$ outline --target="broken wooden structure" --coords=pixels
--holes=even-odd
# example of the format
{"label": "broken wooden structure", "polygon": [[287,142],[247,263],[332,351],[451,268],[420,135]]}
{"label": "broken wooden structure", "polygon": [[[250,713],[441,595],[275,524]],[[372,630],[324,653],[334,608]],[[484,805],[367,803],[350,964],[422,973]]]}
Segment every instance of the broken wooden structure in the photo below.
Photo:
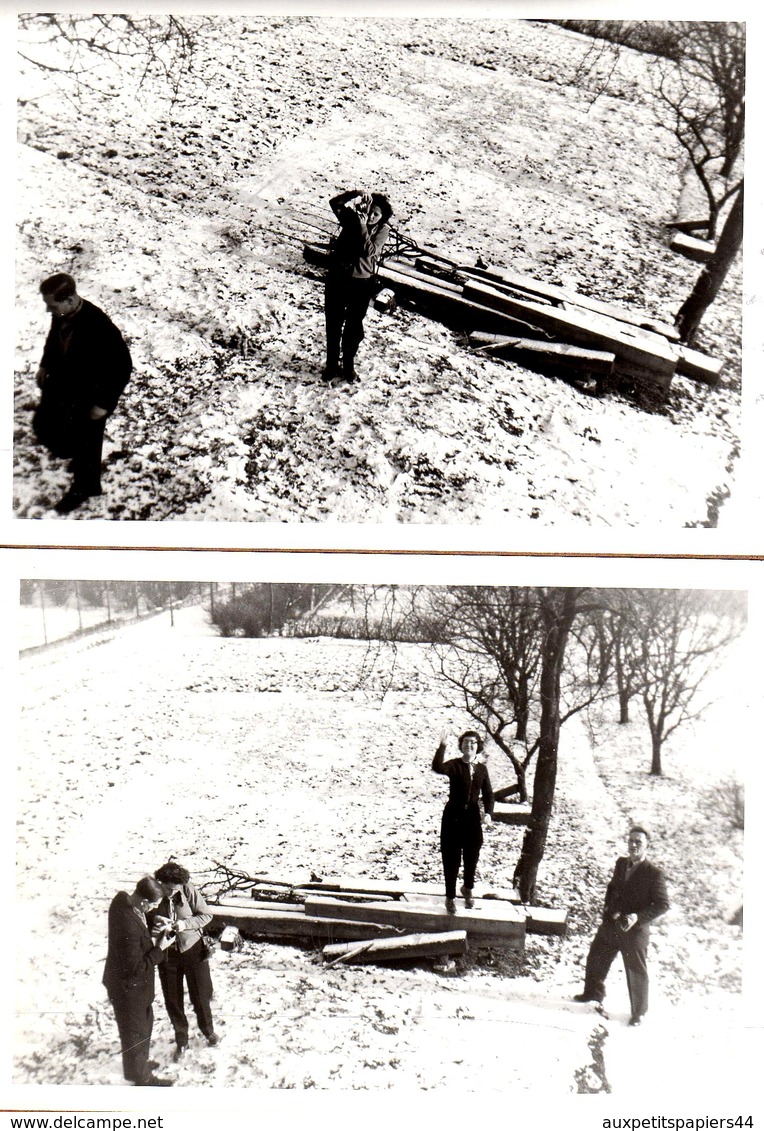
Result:
{"label": "broken wooden structure", "polygon": [[438,884],[339,878],[250,876],[223,868],[225,883],[219,891],[206,895],[215,925],[238,930],[245,937],[321,945],[330,958],[350,961],[351,951],[356,961],[375,962],[405,958],[459,954],[469,945],[523,951],[526,933],[564,935],[567,925],[567,911],[523,905],[516,890],[477,885],[473,891],[474,907],[467,910],[462,899],[456,899],[456,913],[446,911],[442,887]]}
{"label": "broken wooden structure", "polygon": [[[397,232],[393,250],[378,269],[378,281],[402,303],[469,333],[469,341],[477,353],[520,360],[526,366],[554,372],[569,371],[594,384],[598,394],[606,390],[609,381],[622,378],[648,388],[661,399],[666,396],[675,373],[712,386],[718,382],[724,364],[682,344],[675,327],[643,314],[499,267],[474,267],[457,264],[434,252],[423,250]],[[329,243],[309,242],[303,244],[303,257],[312,265],[325,266],[329,258]],[[389,297],[383,307],[393,309]]]}

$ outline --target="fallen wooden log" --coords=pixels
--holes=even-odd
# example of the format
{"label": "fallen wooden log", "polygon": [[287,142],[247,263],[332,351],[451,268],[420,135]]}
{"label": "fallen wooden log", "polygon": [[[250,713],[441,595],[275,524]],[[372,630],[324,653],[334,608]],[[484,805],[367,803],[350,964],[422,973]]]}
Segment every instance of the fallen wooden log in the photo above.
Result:
{"label": "fallen wooden log", "polygon": [[442,907],[400,902],[377,904],[343,904],[337,900],[326,897],[317,897],[306,901],[306,914],[318,917],[334,918],[339,915],[361,922],[369,920],[410,931],[433,932],[457,928],[466,930],[468,937],[483,942],[490,937],[491,944],[517,950],[523,950],[526,925],[525,911],[511,904],[495,902],[488,907],[466,911],[457,904],[456,913],[449,913]]}
{"label": "fallen wooden log", "polygon": [[424,312],[445,322],[457,323],[461,327],[471,330],[478,329],[508,333],[515,332],[546,337],[544,330],[519,317],[513,317],[504,311],[494,309],[482,303],[472,301],[459,292],[438,282],[426,281],[414,273],[399,270],[397,265],[384,265],[379,269],[378,276],[380,280],[395,291],[397,297],[422,308]]}
{"label": "fallen wooden log", "polygon": [[364,946],[354,949],[354,944],[329,944],[322,949],[325,960],[337,961],[343,960],[349,963],[369,963],[427,957],[435,957],[446,954],[451,955],[464,955],[467,950],[467,933],[463,930],[445,932],[409,934],[395,939],[383,939],[371,940]]}
{"label": "fallen wooden log", "polygon": [[493,821],[517,826],[526,825],[530,822],[531,807],[529,803],[495,801],[492,816]]}
{"label": "fallen wooden log", "polygon": [[710,386],[717,385],[725,362],[707,356],[687,346],[681,345],[678,348],[679,356],[677,364],[677,373]]}
{"label": "fallen wooden log", "polygon": [[566,932],[568,915],[567,910],[542,908],[529,906],[525,908],[527,916],[526,921],[526,928],[528,932],[534,934],[563,936]]}
{"label": "fallen wooden log", "polygon": [[[566,343],[540,341],[532,339],[502,335],[490,335],[478,332],[469,335],[470,344],[474,346],[477,352],[500,353],[504,352],[529,354],[549,364],[573,368],[580,371],[608,375],[612,373],[615,361],[615,354],[610,352],[586,349]],[[481,340],[487,338],[494,339],[488,342]]]}
{"label": "fallen wooden log", "polygon": [[394,937],[404,932],[394,924],[342,918],[344,908],[358,905],[340,905],[338,917],[318,916],[290,911],[253,909],[236,907],[210,906],[213,922],[222,926],[236,926],[244,937],[281,941],[285,939],[326,943],[344,940],[359,940],[370,937]]}
{"label": "fallen wooden log", "polygon": [[[258,882],[252,886],[252,899],[260,898],[265,901],[282,902],[285,895],[293,902],[303,903],[307,897],[315,893],[317,885],[284,888],[281,886],[265,884]],[[395,896],[374,892],[368,893],[348,888],[343,898],[351,901],[366,902],[377,900],[393,899]],[[320,885],[321,890],[326,885]]]}
{"label": "fallen wooden log", "polygon": [[656,333],[670,341],[679,341],[679,334],[675,326],[642,312],[635,312],[554,284],[542,282],[504,268],[481,269],[477,268],[461,268],[455,277],[466,283],[474,279],[503,284],[515,290],[525,291],[527,299],[536,300],[542,298],[555,301],[565,309],[570,306],[581,308],[636,328]]}
{"label": "fallen wooden log", "polygon": [[665,222],[664,226],[670,228],[688,235],[692,235],[699,232],[708,230],[708,223],[707,219],[699,219],[676,219],[672,221]]}
{"label": "fallen wooden log", "polygon": [[678,231],[671,240],[670,245],[671,250],[695,262],[704,263],[708,262],[713,256],[715,249],[713,242],[696,238]]}
{"label": "fallen wooden log", "polygon": [[484,304],[515,318],[525,318],[558,338],[588,347],[611,350],[616,356],[614,372],[649,382],[664,391],[668,391],[678,358],[678,349],[657,335],[648,337],[635,328],[600,317],[592,312],[575,313],[529,301],[519,300],[479,282],[465,285],[464,295],[470,302]]}

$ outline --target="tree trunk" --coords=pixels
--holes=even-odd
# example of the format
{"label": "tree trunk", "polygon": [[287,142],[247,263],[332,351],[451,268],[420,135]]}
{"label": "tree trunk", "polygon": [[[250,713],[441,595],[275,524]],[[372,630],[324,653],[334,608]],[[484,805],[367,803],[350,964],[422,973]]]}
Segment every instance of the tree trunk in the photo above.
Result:
{"label": "tree trunk", "polygon": [[662,738],[656,733],[652,733],[652,756],[650,774],[653,776],[662,776],[662,764],[661,760]]}
{"label": "tree trunk", "polygon": [[530,820],[514,875],[514,882],[524,903],[533,903],[538,868],[544,853],[555,790],[560,726],[560,678],[568,636],[575,616],[578,591],[573,589],[550,589],[542,599],[542,614],[543,636],[540,684],[541,713],[539,747]]}
{"label": "tree trunk", "polygon": [[524,766],[520,765],[516,770],[517,775],[518,797],[518,801],[522,803],[526,803],[528,799],[527,786],[526,771]]}
{"label": "tree trunk", "polygon": [[675,322],[683,342],[688,343],[692,341],[705,312],[715,299],[725,279],[729,269],[742,243],[743,231],[743,201],[744,191],[742,183],[725,222],[714,254],[701,272],[691,293],[682,305],[675,318]]}
{"label": "tree trunk", "polygon": [[630,696],[625,688],[620,688],[618,693],[620,714],[619,717],[619,725],[628,724],[630,720],[629,715],[629,710]]}

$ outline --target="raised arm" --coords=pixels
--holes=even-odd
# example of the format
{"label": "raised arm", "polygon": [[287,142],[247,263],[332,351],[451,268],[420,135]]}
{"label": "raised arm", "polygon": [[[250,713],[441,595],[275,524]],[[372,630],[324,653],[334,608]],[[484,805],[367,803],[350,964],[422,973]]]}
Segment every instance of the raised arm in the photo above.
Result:
{"label": "raised arm", "polygon": [[437,773],[445,773],[443,766],[447,740],[447,736],[444,729],[441,733],[439,744],[436,750],[432,763],[432,770]]}
{"label": "raised arm", "polygon": [[352,189],[338,194],[330,199],[330,207],[339,220],[341,217],[342,209],[354,199],[361,198],[366,195],[362,190]]}

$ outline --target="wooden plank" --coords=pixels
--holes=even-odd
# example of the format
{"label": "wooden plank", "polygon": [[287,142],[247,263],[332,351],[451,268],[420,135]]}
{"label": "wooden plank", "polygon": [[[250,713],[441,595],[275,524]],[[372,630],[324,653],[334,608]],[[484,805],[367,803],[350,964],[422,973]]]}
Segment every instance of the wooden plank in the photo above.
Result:
{"label": "wooden plank", "polygon": [[[559,365],[591,373],[608,374],[612,373],[615,361],[615,354],[611,352],[587,349],[566,343],[541,341],[514,336],[482,334],[478,332],[470,335],[470,343],[479,352],[531,354],[554,365]],[[494,338],[492,342],[479,342],[484,338]]]}
{"label": "wooden plank", "polygon": [[464,275],[464,281],[479,280],[504,284],[516,290],[525,291],[530,300],[537,296],[599,314],[618,322],[656,333],[670,341],[676,342],[680,339],[676,327],[644,312],[632,311],[554,284],[546,283],[504,268],[493,268],[486,270],[475,268],[464,268],[458,273]]}
{"label": "wooden plank", "polygon": [[411,934],[394,939],[383,939],[371,940],[357,953],[355,944],[340,943],[327,945],[323,949],[324,959],[328,961],[343,958],[349,963],[368,963],[452,954],[463,955],[467,951],[467,933],[463,930],[444,932]]}
{"label": "wooden plank", "polygon": [[713,256],[715,249],[714,242],[700,239],[678,231],[672,238],[670,244],[671,250],[695,262],[704,263],[708,262]]}
{"label": "wooden plank", "polygon": [[408,262],[397,259],[391,259],[384,262],[383,267],[391,269],[412,279],[437,288],[437,289],[459,295],[462,293],[462,284],[450,281],[437,275],[424,273]]}
{"label": "wooden plank", "polygon": [[[296,914],[286,911],[210,906],[214,924],[236,926],[244,937],[258,937],[275,940],[288,939],[327,943],[342,940],[362,940],[369,937],[393,937],[405,933],[393,924],[372,922],[307,914]],[[339,916],[343,907],[360,905],[340,905]]]}
{"label": "wooden plank", "polygon": [[517,826],[527,825],[530,820],[531,808],[530,804],[525,804],[517,802],[499,802],[495,801],[492,817],[493,821],[507,824]]}
{"label": "wooden plank", "polygon": [[689,347],[681,345],[679,349],[679,357],[677,365],[677,373],[711,386],[715,386],[718,382],[725,362],[707,356]]}
{"label": "wooden plank", "polygon": [[[324,892],[340,899],[344,893],[386,897],[395,900],[416,894],[444,899],[443,882],[416,882],[401,880],[376,880],[363,877],[328,877],[314,881],[306,880],[302,877],[294,877],[291,882],[281,877],[259,877],[259,882],[266,882],[277,889],[304,890],[311,896]],[[475,898],[489,898],[516,901],[520,898],[513,889],[494,886],[477,882],[474,889]],[[258,903],[242,893],[220,896],[220,905],[238,904],[248,907]],[[265,903],[266,908],[273,905]]]}
{"label": "wooden plank", "polygon": [[537,934],[562,936],[566,934],[568,913],[566,909],[555,909],[541,908],[529,906],[526,910],[526,928],[529,933]]}
{"label": "wooden plank", "polygon": [[689,219],[677,219],[665,223],[665,227],[690,235],[702,231],[707,231],[708,227],[708,219]]}
{"label": "wooden plank", "polygon": [[497,330],[505,333],[516,332],[533,334],[535,328],[531,323],[480,303],[471,301],[464,296],[434,282],[424,281],[420,277],[399,271],[396,266],[384,265],[379,269],[378,279],[394,290],[398,299],[402,298],[421,306],[426,314],[445,320],[452,320],[469,329]]}
{"label": "wooden plank", "polygon": [[[332,890],[325,884],[312,884],[308,887],[303,886],[286,888],[280,886],[257,883],[252,888],[253,898],[260,897],[265,900],[269,899],[278,903],[278,896],[288,894],[292,902],[302,902],[317,890]],[[375,900],[394,899],[395,895],[376,892],[364,892],[348,887],[345,891],[344,898],[350,901],[367,902]]]}
{"label": "wooden plank", "polygon": [[470,938],[486,936],[503,940],[502,945],[521,950],[524,944],[526,915],[523,910],[505,902],[493,902],[486,906],[467,911],[457,902],[457,911],[450,915],[445,908],[407,902],[376,904],[344,904],[340,901],[326,897],[316,897],[306,901],[306,915],[333,917],[340,915],[358,921],[371,920],[411,931],[435,932],[441,930],[464,929]]}
{"label": "wooden plank", "polygon": [[648,337],[631,327],[620,325],[587,312],[582,315],[517,299],[476,281],[464,287],[465,298],[474,303],[484,303],[513,317],[530,320],[559,338],[586,346],[610,350],[616,354],[616,372],[649,380],[663,389],[668,389],[678,360],[678,350],[656,334]]}

